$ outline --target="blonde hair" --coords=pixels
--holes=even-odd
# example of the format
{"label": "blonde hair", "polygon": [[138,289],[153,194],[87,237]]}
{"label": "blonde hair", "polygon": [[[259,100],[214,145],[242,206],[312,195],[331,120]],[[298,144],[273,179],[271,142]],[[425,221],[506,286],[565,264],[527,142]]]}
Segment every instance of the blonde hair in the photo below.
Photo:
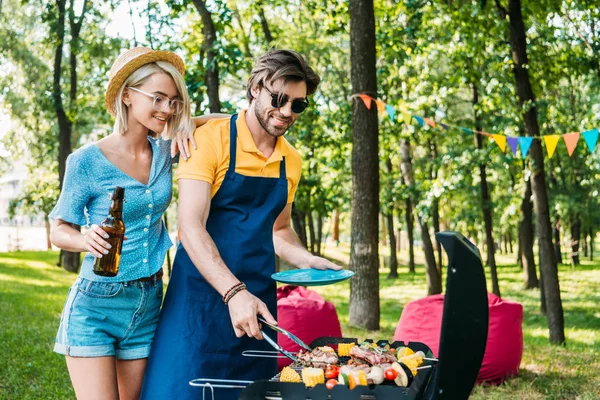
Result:
{"label": "blonde hair", "polygon": [[164,61],[157,61],[142,66],[129,75],[117,93],[115,100],[115,109],[116,115],[115,120],[114,131],[124,135],[128,128],[128,107],[126,107],[122,99],[125,87],[139,87],[151,76],[157,73],[164,73],[171,76],[183,103],[183,110],[180,114],[171,116],[162,138],[169,139],[174,139],[178,134],[185,133],[191,133],[195,128],[191,119],[190,102],[189,95],[183,78],[179,71],[171,63]]}

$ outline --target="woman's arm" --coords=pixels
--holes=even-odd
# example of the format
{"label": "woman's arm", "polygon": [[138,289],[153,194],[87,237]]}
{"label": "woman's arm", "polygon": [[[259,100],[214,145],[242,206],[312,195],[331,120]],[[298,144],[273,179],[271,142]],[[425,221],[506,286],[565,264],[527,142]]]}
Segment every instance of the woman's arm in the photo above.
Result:
{"label": "woman's arm", "polygon": [[[194,131],[189,132],[177,132],[175,139],[171,142],[171,157],[175,157],[181,149],[181,155],[185,161],[190,157],[189,142],[191,142],[193,148],[196,149],[196,143],[194,137]],[[227,114],[214,113],[214,114],[203,115],[201,116],[192,117],[192,121],[196,128],[200,127],[207,123],[210,119],[227,118],[231,116]]]}
{"label": "woman's arm", "polygon": [[97,225],[95,224],[84,234],[73,228],[71,224],[60,219],[57,219],[52,222],[51,227],[50,240],[56,246],[64,250],[72,252],[89,252],[97,258],[101,258],[103,254],[108,254],[108,249],[112,246],[102,238],[109,238],[108,234]]}

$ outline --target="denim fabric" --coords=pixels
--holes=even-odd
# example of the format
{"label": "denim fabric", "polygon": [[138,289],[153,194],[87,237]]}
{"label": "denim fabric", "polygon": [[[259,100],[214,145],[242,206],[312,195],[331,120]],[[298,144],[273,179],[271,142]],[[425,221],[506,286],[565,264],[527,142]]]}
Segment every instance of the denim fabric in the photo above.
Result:
{"label": "denim fabric", "polygon": [[90,357],[113,356],[119,359],[129,360],[148,357],[157,324],[163,293],[162,279],[146,282],[98,282],[79,277],[70,289],[63,311],[54,349],[55,352],[75,357]]}

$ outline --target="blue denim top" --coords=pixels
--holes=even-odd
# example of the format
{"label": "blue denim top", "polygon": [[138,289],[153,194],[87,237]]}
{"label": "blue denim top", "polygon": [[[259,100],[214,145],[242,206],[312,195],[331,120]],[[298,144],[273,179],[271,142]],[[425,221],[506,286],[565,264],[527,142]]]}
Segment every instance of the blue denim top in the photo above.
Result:
{"label": "blue denim top", "polygon": [[93,281],[123,282],[153,275],[162,267],[166,253],[172,244],[165,226],[162,217],[170,202],[172,194],[172,176],[170,152],[170,141],[148,137],[153,153],[149,182],[145,185],[125,173],[108,160],[96,144],[87,144],[69,155],[67,159],[65,176],[59,200],[49,217],[84,226],[99,225],[107,217],[111,203],[110,196],[117,185],[125,188],[125,201],[123,207],[123,218],[126,228],[125,234],[129,240],[124,240],[118,276],[106,277],[96,275],[92,270],[96,258],[87,252],[81,267],[80,276]]}

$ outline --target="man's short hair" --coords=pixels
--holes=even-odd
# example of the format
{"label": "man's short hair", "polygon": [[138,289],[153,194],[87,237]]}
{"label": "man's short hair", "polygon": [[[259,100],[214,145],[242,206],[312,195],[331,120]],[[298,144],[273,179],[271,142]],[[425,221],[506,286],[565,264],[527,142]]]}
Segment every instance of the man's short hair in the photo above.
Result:
{"label": "man's short hair", "polygon": [[286,85],[289,82],[298,82],[305,81],[307,88],[307,96],[312,95],[316,90],[320,82],[320,78],[301,55],[295,51],[283,49],[273,49],[258,58],[252,70],[247,83],[247,97],[250,103],[254,99],[250,91],[256,87],[262,87],[267,83],[271,83],[283,78]]}

